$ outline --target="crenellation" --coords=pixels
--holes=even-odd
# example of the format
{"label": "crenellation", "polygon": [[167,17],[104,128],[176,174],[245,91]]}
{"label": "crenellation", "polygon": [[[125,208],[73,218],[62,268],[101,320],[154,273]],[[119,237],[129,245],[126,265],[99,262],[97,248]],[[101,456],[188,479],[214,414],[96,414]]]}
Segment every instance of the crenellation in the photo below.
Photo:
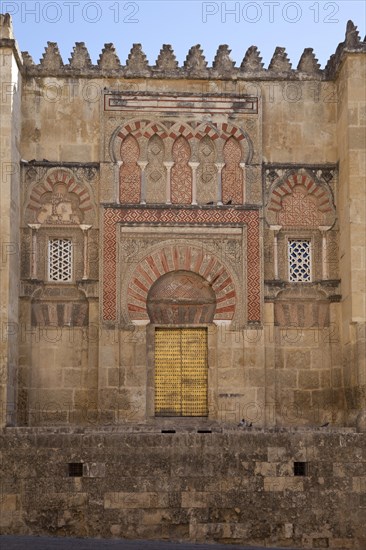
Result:
{"label": "crenellation", "polygon": [[191,47],[187,55],[186,59],[184,63],[184,68],[186,73],[189,77],[198,78],[203,78],[207,77],[209,73],[207,67],[207,62],[204,55],[200,45],[196,45]]}
{"label": "crenellation", "polygon": [[60,69],[64,65],[57,43],[53,42],[48,42],[44,52],[40,61],[40,67],[43,69],[52,73]]}
{"label": "crenellation", "polygon": [[114,45],[112,43],[108,43],[104,45],[104,46],[98,60],[98,66],[103,72],[120,70],[122,67]]}
{"label": "crenellation", "polygon": [[297,71],[312,75],[317,75],[321,74],[320,64],[319,64],[317,59],[312,48],[305,48],[303,53],[300,59],[297,67]]}
{"label": "crenellation", "polygon": [[268,67],[268,71],[277,73],[281,74],[284,73],[288,73],[292,71],[292,66],[288,58],[285,48],[281,47],[276,47],[275,51]]}
{"label": "crenellation", "polygon": [[88,51],[86,47],[84,42],[77,42],[74,47],[70,59],[69,57],[70,67],[74,69],[91,69],[93,65]]}
{"label": "crenellation", "polygon": [[347,24],[345,37],[345,41],[339,43],[334,54],[331,55],[325,68],[325,72],[328,77],[334,78],[340,67],[345,53],[348,52],[366,52],[366,40],[361,42],[357,28],[352,21],[349,20]]}
{"label": "crenellation", "polygon": [[23,62],[25,69],[33,67],[35,67],[35,65],[34,61],[32,57],[29,53],[28,51],[24,51],[23,53],[22,51],[22,56]]}
{"label": "crenellation", "polygon": [[232,61],[230,55],[231,51],[227,45],[220,45],[215,56],[212,66],[211,74],[213,75],[217,74],[219,76],[228,76],[232,77],[236,72],[234,69],[235,65],[235,61]]}
{"label": "crenellation", "polygon": [[243,59],[240,67],[244,72],[249,73],[260,73],[264,72],[264,63],[262,63],[262,58],[258,49],[256,46],[250,46],[247,51]]}
{"label": "crenellation", "polygon": [[[265,69],[259,52],[256,46],[249,47],[238,70],[230,56],[230,48],[226,45],[219,46],[211,67],[209,68],[200,45],[190,48],[183,66],[179,67],[171,45],[163,45],[155,64],[150,66],[140,45],[136,44],[132,47],[124,69],[112,44],[106,44],[101,53],[96,66],[92,64],[88,51],[84,43],[77,43],[69,59],[70,64],[64,64],[56,43],[49,42],[39,64],[35,64],[27,52],[24,52],[24,58],[21,69],[30,75],[73,75],[75,71],[96,76],[99,72],[100,76],[107,77],[110,70],[112,75],[117,71],[130,77],[142,78],[149,77],[181,78],[183,74],[198,78],[223,78],[228,79],[236,77],[240,79],[250,79],[251,74],[262,80],[286,77],[300,80],[306,77],[311,77],[317,80],[325,78],[332,80],[340,64],[344,52],[361,52],[366,50],[366,38],[361,42],[359,32],[352,21],[348,21],[344,42],[339,44],[335,53],[331,55],[325,68],[322,70],[311,48],[306,48],[301,56],[296,70],[292,69],[291,63],[284,48],[277,46],[267,69]],[[10,14],[4,14],[2,18],[0,40],[13,40]]]}
{"label": "crenellation", "polygon": [[143,52],[141,44],[133,44],[126,63],[125,76],[142,77],[147,77],[150,75],[151,69],[148,63],[145,53]]}
{"label": "crenellation", "polygon": [[359,32],[357,28],[351,20],[350,19],[347,23],[346,31],[345,40],[344,44],[347,49],[355,49],[362,48]]}
{"label": "crenellation", "polygon": [[166,75],[172,73],[176,73],[178,69],[178,62],[175,55],[171,45],[163,44],[162,48],[157,59],[154,68],[153,66],[154,71],[158,71]]}
{"label": "crenellation", "polygon": [[11,17],[9,13],[4,13],[6,14],[0,14],[0,39],[7,39],[14,40],[14,36],[12,22]]}

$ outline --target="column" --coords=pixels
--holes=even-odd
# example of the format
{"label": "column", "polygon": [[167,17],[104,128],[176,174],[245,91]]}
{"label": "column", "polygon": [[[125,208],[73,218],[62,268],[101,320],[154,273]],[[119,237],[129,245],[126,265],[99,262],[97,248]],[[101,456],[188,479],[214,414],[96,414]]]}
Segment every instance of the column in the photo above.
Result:
{"label": "column", "polygon": [[273,231],[273,245],[274,267],[274,279],[277,280],[279,279],[278,260],[278,233],[282,227],[283,226],[277,225],[271,225],[269,230]]}
{"label": "column", "polygon": [[223,205],[222,198],[222,170],[225,165],[225,163],[215,163],[217,167],[218,171],[217,173],[218,177],[218,196],[217,205]]}
{"label": "column", "polygon": [[27,226],[31,228],[31,247],[30,270],[30,278],[33,279],[37,279],[37,232],[38,230],[41,226],[41,224],[27,224],[29,225]]}
{"label": "column", "polygon": [[115,166],[114,171],[115,169],[115,182],[117,182],[117,190],[115,187],[116,197],[116,202],[121,203],[120,188],[120,171],[122,164],[123,166],[123,162],[124,161],[120,160],[116,162],[114,166]]}
{"label": "column", "polygon": [[147,161],[138,161],[138,163],[137,163],[141,169],[141,193],[140,204],[144,205],[145,203],[146,205],[146,189],[145,170],[148,163]]}
{"label": "column", "polygon": [[327,237],[326,233],[330,228],[332,226],[319,226],[319,229],[321,233],[322,239],[322,280],[327,280],[328,278],[328,274],[327,253]]}
{"label": "column", "polygon": [[166,204],[171,204],[171,184],[170,186],[171,180],[171,170],[174,164],[174,162],[170,161],[165,161],[167,162],[163,162],[163,163],[167,170],[166,189]]}
{"label": "column", "polygon": [[246,163],[244,162],[240,162],[239,164],[242,171],[243,176],[242,179],[242,203],[245,204],[246,198]]}
{"label": "column", "polygon": [[89,277],[89,268],[88,247],[88,230],[93,226],[91,225],[85,225],[84,224],[80,225],[80,227],[83,232],[84,247],[83,262],[83,275],[82,279],[86,281]]}
{"label": "column", "polygon": [[196,176],[197,168],[200,164],[197,162],[188,162],[188,163],[192,170],[192,200],[191,204],[193,205],[197,205],[197,181]]}

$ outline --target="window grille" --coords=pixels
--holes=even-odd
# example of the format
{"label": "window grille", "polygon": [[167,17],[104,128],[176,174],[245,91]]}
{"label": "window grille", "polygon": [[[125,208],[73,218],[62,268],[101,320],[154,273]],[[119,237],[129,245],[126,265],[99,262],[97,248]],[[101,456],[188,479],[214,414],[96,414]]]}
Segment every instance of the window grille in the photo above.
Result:
{"label": "window grille", "polygon": [[60,282],[68,282],[72,280],[72,243],[71,239],[50,239],[48,249],[48,277],[49,281]]}
{"label": "window grille", "polygon": [[289,282],[311,282],[311,240],[288,240],[288,252],[289,274]]}

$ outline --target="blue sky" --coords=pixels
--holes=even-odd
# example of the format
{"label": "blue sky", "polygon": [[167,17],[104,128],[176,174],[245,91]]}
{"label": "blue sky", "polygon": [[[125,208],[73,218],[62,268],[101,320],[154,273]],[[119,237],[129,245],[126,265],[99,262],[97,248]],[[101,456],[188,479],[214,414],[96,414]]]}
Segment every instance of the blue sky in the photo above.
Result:
{"label": "blue sky", "polygon": [[113,42],[123,65],[133,43],[141,43],[150,64],[154,64],[163,43],[171,44],[181,65],[184,61],[190,46],[201,43],[208,64],[212,64],[218,45],[227,43],[232,50],[231,56],[239,66],[248,47],[254,45],[258,46],[267,68],[276,46],[284,46],[295,69],[304,47],[312,47],[323,68],[339,42],[343,41],[347,20],[351,19],[359,28],[361,39],[365,37],[366,5],[365,0],[327,1],[301,0],[296,2],[284,1],[247,1],[155,0],[101,0],[97,1],[81,0],[45,0],[37,1],[23,0],[0,0],[1,12],[7,11],[12,14],[15,34],[21,50],[28,50],[37,64],[48,41],[58,42],[63,59],[66,64],[75,42],[85,42],[95,64],[105,43]]}

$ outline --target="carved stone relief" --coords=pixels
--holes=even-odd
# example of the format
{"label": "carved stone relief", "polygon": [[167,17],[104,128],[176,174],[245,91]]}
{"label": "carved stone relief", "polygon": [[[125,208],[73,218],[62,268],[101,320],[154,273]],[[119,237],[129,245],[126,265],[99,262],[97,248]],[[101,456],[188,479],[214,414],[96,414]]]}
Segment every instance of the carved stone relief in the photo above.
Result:
{"label": "carved stone relief", "polygon": [[226,141],[223,150],[225,165],[222,171],[222,202],[225,204],[243,204],[243,173],[240,164],[242,153],[239,143],[232,137]]}
{"label": "carved stone relief", "polygon": [[198,204],[205,204],[211,201],[216,202],[217,200],[217,168],[215,164],[216,153],[214,144],[211,138],[205,136],[199,143],[198,151],[200,163],[197,170],[197,200]]}
{"label": "carved stone relief", "polygon": [[55,168],[49,168],[42,166],[26,166],[24,177],[25,188],[24,211],[23,218],[25,223],[48,225],[73,226],[85,223],[97,224],[97,211],[94,199],[94,192],[90,185],[95,183],[97,171],[95,167]]}
{"label": "carved stone relief", "polygon": [[137,163],[139,156],[139,148],[137,140],[132,135],[128,135],[123,141],[121,147],[121,153],[122,165],[120,169],[120,203],[139,203],[141,196],[141,170]]}
{"label": "carved stone relief", "polygon": [[173,144],[172,153],[174,164],[171,170],[171,200],[172,204],[191,204],[192,200],[192,170],[188,163],[190,158],[191,152],[188,141],[181,135]]}
{"label": "carved stone relief", "polygon": [[149,140],[147,150],[147,157],[148,163],[145,170],[145,183],[146,187],[145,192],[145,199],[147,203],[166,203],[166,169],[163,164],[164,156],[164,144],[162,139],[155,133]]}

